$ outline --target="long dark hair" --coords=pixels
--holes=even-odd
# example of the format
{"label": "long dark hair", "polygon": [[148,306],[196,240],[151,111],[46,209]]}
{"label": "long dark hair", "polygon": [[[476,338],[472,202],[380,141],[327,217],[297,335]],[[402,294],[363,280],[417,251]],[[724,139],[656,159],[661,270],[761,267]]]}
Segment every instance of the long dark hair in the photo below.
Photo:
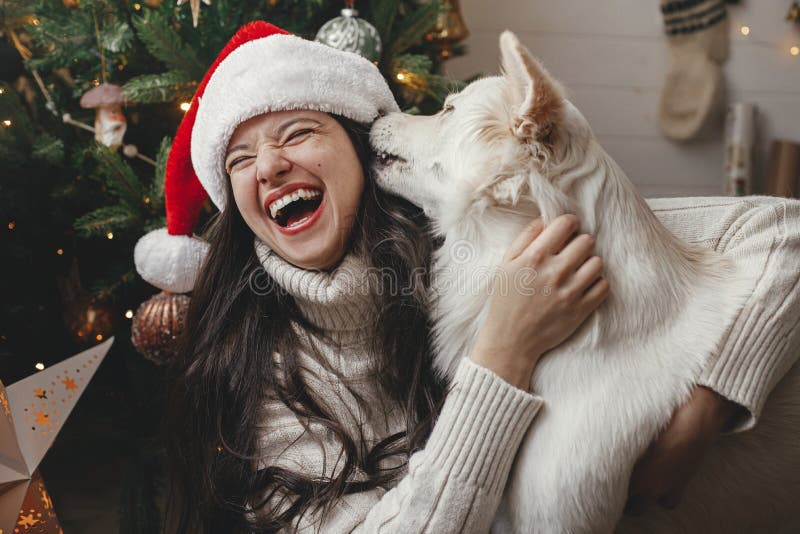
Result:
{"label": "long dark hair", "polygon": [[[349,247],[370,266],[393,274],[393,280],[381,281],[395,286],[378,292],[380,316],[372,345],[377,359],[377,375],[387,397],[405,408],[406,430],[388,437],[368,451],[348,435],[341,423],[312,397],[301,375],[297,357],[300,342],[290,325],[292,321],[312,331],[316,329],[303,318],[291,296],[281,291],[253,292],[249,277],[262,267],[254,251],[253,235],[232,200],[211,221],[206,235],[211,248],[194,290],[171,379],[172,387],[163,426],[166,440],[169,473],[168,532],[274,532],[291,524],[298,516],[313,511],[325,514],[341,495],[383,486],[398,478],[409,455],[424,446],[445,395],[444,387],[431,370],[431,348],[426,293],[432,243],[425,230],[427,221],[420,210],[405,201],[379,191],[368,176]],[[287,405],[303,421],[321,423],[343,446],[345,465],[336,477],[319,480],[272,465],[256,472],[254,460],[263,452],[258,450],[256,427],[267,392]],[[348,133],[365,173],[369,173],[370,152],[365,127],[345,118],[333,116]],[[380,470],[379,461],[395,454],[402,461],[399,469]],[[284,497],[280,507],[252,500],[253,495]],[[257,520],[245,514],[247,505],[258,511]],[[351,479],[358,470],[367,476],[354,483]],[[228,182],[228,199],[233,199]],[[272,356],[282,354],[279,362]]]}

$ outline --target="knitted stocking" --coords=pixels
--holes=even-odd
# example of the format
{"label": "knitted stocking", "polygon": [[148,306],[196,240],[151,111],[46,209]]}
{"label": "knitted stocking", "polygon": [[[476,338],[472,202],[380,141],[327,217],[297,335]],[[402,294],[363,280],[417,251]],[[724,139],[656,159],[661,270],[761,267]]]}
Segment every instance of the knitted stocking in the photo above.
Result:
{"label": "knitted stocking", "polygon": [[714,109],[722,103],[722,75],[721,66],[728,57],[728,21],[725,0],[661,0],[661,9],[670,46],[671,56],[666,81],[661,94],[659,121],[662,131],[670,138],[683,141],[691,139],[699,132]]}

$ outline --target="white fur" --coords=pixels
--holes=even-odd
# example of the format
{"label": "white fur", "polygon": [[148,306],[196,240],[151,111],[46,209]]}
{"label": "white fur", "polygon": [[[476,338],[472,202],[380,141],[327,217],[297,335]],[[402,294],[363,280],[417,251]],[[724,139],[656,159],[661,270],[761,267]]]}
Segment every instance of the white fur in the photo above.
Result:
{"label": "white fur", "polygon": [[445,239],[434,260],[433,291],[437,369],[450,378],[459,359],[467,355],[487,310],[490,274],[514,239],[534,216],[542,214],[546,224],[562,213],[573,212],[596,241],[595,252],[603,259],[612,294],[569,340],[547,354],[536,369],[531,388],[546,401],[519,449],[493,530],[497,532],[676,532],[767,532],[791,518],[800,485],[800,411],[796,393],[800,380],[795,370],[774,390],[758,429],[722,440],[694,478],[681,505],[672,512],[652,510],[642,518],[620,520],[633,465],[685,397],[747,296],[735,267],[722,256],[676,239],[658,220],[620,168],[598,144],[582,114],[566,98],[558,114],[554,141],[549,144],[528,133],[541,126],[520,119],[545,85],[563,95],[562,90],[536,62],[541,75],[530,74],[531,56],[509,31],[500,38],[504,75],[477,80],[445,103],[455,109],[428,117],[391,114],[375,122],[370,140],[377,151],[400,156],[402,160],[374,169],[379,186],[419,204],[433,220],[435,231]]}
{"label": "white fur", "polygon": [[237,126],[248,119],[270,111],[304,109],[311,109],[345,116],[361,123],[371,123],[378,115],[399,110],[390,89],[376,66],[368,60],[354,53],[339,50],[292,35],[272,35],[242,45],[229,54],[213,73],[200,100],[191,139],[191,153],[192,163],[199,180],[216,206],[222,211],[226,202],[224,185],[227,178],[224,166],[224,158],[228,143]]}

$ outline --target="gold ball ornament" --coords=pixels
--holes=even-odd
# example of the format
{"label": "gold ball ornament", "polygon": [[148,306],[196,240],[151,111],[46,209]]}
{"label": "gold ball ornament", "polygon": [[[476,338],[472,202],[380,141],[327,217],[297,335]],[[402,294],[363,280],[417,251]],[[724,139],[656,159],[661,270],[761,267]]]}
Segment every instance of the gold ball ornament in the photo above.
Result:
{"label": "gold ball ornament", "polygon": [[79,7],[79,0],[63,0],[63,4],[66,8],[71,9],[78,9]]}
{"label": "gold ball ornament", "polygon": [[137,310],[133,319],[131,340],[133,345],[141,355],[159,365],[170,363],[177,353],[177,339],[183,330],[190,301],[190,297],[184,294],[178,294],[162,291],[141,304]]}
{"label": "gold ball ornament", "polygon": [[461,12],[459,0],[446,0],[437,18],[437,22],[432,32],[426,35],[427,40],[438,43],[439,47],[439,57],[443,60],[449,59],[452,55],[452,45],[464,40],[469,35],[469,31],[465,23]]}

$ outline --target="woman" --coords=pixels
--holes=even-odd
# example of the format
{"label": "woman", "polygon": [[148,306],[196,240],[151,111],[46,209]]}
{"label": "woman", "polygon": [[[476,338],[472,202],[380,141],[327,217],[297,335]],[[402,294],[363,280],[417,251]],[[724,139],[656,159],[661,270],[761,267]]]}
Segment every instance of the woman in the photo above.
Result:
{"label": "woman", "polygon": [[[492,295],[490,310],[475,347],[463,360],[449,390],[431,374],[425,284],[430,247],[424,234],[424,217],[411,205],[376,191],[366,176],[368,149],[363,125],[396,106],[377,69],[365,60],[287,35],[260,21],[243,27],[227,45],[202,82],[172,146],[167,182],[169,235],[155,235],[157,246],[137,245],[137,266],[145,278],[177,291],[195,287],[167,418],[171,460],[183,509],[177,531],[221,532],[316,528],[323,532],[378,531],[486,532],[491,523],[517,446],[542,402],[527,389],[539,356],[568,337],[609,293],[589,237],[571,238],[578,224],[573,216],[560,217],[545,229],[535,220],[510,248],[502,264],[507,275],[535,266],[537,286]],[[190,235],[202,197],[194,183],[198,181],[221,211],[210,229],[208,256],[195,281],[204,246]],[[548,297],[531,289],[547,285],[555,295],[576,294],[576,300]],[[171,256],[175,243],[185,256]]]}

